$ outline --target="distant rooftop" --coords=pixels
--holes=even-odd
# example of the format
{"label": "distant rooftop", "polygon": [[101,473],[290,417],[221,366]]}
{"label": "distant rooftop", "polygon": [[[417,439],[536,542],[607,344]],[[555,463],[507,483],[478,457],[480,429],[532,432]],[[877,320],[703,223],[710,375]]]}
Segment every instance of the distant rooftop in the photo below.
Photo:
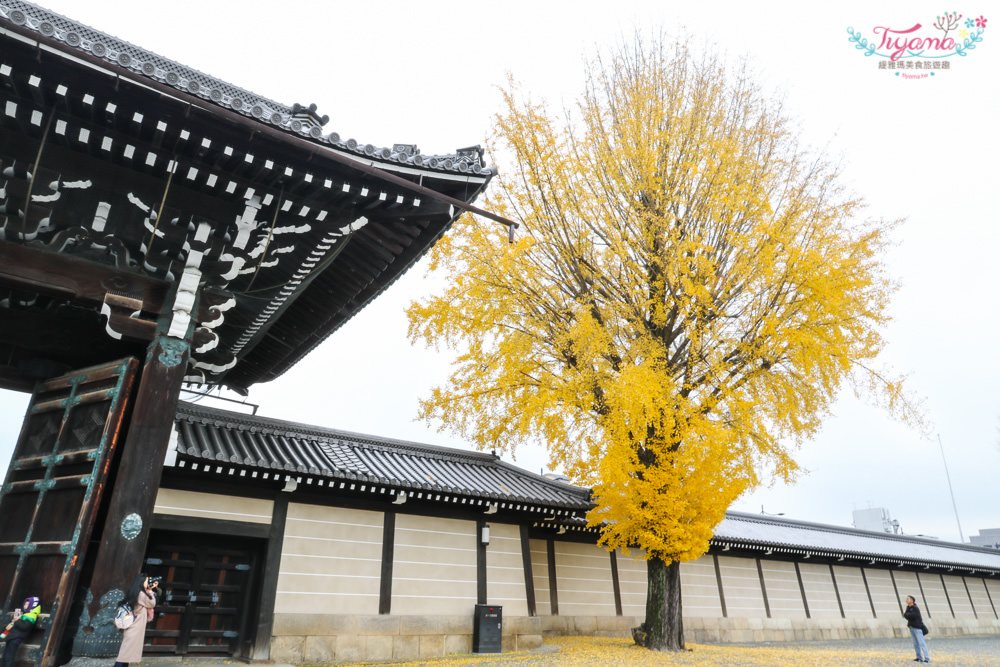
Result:
{"label": "distant rooftop", "polygon": [[729,512],[717,528],[712,543],[721,547],[735,547],[800,556],[816,556],[899,566],[934,566],[1000,573],[1000,553],[976,546],[953,543],[937,540],[800,521],[773,516]]}

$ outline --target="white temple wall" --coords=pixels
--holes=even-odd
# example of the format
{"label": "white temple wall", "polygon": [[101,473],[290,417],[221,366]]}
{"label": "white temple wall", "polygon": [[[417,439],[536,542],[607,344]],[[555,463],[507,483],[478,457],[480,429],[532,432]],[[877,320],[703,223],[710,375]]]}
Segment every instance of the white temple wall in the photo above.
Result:
{"label": "white temple wall", "polygon": [[809,606],[809,615],[811,619],[828,618],[842,618],[833,579],[829,565],[804,562],[799,564],[802,583]]}
{"label": "white temple wall", "polygon": [[289,503],[278,580],[274,614],[335,614],[347,609],[359,614],[378,614],[381,566],[383,513],[377,512]]}
{"label": "white temple wall", "polygon": [[834,566],[833,571],[845,617],[851,618],[863,618],[872,614],[871,607],[860,568],[840,566]]}
{"label": "white temple wall", "polygon": [[718,562],[727,616],[732,617],[758,618],[765,616],[765,610],[762,590],[755,560],[728,556],[718,556]]}
{"label": "white temple wall", "polygon": [[761,565],[770,611],[773,618],[805,619],[806,615],[794,563],[782,561],[772,561],[762,560]]}
{"label": "white temple wall", "polygon": [[502,605],[504,617],[527,616],[528,612],[519,526],[511,524],[491,523],[490,528],[490,541],[487,547],[487,603]]}
{"label": "white temple wall", "polygon": [[722,609],[713,557],[704,555],[693,561],[682,563],[680,569],[682,592],[682,610],[685,619],[692,617],[705,617],[716,618],[722,616]]}
{"label": "white temple wall", "polygon": [[555,553],[556,575],[558,589],[559,616],[616,616],[616,611],[609,551],[591,544],[568,542],[555,542]]}
{"label": "white temple wall", "polygon": [[962,577],[950,575],[942,575],[944,586],[955,617],[970,617],[975,618],[977,615],[973,607],[972,601],[970,593],[965,584]]}
{"label": "white temple wall", "polygon": [[230,521],[236,521],[263,524],[270,524],[272,519],[273,502],[269,500],[172,489],[159,488],[154,506],[154,514],[158,514]]}
{"label": "white temple wall", "polygon": [[529,541],[531,566],[537,614],[543,616],[551,615],[552,611],[551,604],[551,594],[548,561],[547,541],[533,539]]}
{"label": "white temple wall", "polygon": [[477,597],[477,559],[476,552],[478,540],[475,521],[397,514],[394,550],[392,586],[392,613],[400,615],[459,614],[471,616]]}
{"label": "white temple wall", "polygon": [[871,594],[872,600],[875,610],[875,618],[899,618],[901,611],[901,598],[897,593],[893,583],[893,578],[889,570],[862,568],[863,574],[868,584],[868,589]]}
{"label": "white temple wall", "polygon": [[986,583],[983,579],[970,576],[963,578],[969,590],[973,605],[977,615],[987,617],[992,613],[996,614],[995,601],[991,600],[987,590]]}
{"label": "white temple wall", "polygon": [[[471,652],[473,611],[478,595],[480,533],[474,520],[395,513],[392,547],[390,614],[378,613],[383,586],[386,513],[381,511],[343,508],[288,502],[277,580],[269,659],[297,663],[400,659],[428,659],[445,654]],[[685,633],[690,642],[770,641],[906,635],[899,602],[904,595],[915,595],[934,634],[1000,633],[1000,580],[964,575],[931,573],[750,557],[719,552],[680,565]],[[628,636],[630,628],[642,622],[645,613],[646,565],[641,552],[615,553],[621,609],[617,614],[611,553],[592,543],[531,538],[528,545],[536,614],[530,616],[519,525],[490,521],[490,539],[485,548],[487,602],[503,606],[503,650],[508,651],[538,646],[546,634]],[[269,525],[274,509],[273,501],[163,489],[156,500],[156,514]],[[549,592],[555,580],[558,614]],[[551,548],[556,570],[549,570]]]}
{"label": "white temple wall", "polygon": [[622,611],[624,616],[644,617],[647,593],[647,575],[646,562],[643,557],[643,552],[639,550],[631,550],[630,554],[626,555],[620,550],[616,552],[616,557],[619,576]]}

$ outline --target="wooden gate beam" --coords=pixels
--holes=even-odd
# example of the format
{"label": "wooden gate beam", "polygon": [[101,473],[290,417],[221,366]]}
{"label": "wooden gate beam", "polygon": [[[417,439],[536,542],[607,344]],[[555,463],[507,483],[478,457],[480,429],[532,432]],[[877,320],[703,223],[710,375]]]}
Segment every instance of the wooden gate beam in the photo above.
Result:
{"label": "wooden gate beam", "polygon": [[[96,556],[89,588],[80,592],[84,606],[79,627],[74,638],[72,652],[75,657],[113,657],[117,652],[121,634],[113,625],[114,610],[134,576],[141,571],[164,460],[169,443],[180,392],[190,352],[190,346],[186,341],[160,334],[151,343],[142,371],[133,411],[119,462],[104,529]],[[53,667],[51,661],[41,667]]]}

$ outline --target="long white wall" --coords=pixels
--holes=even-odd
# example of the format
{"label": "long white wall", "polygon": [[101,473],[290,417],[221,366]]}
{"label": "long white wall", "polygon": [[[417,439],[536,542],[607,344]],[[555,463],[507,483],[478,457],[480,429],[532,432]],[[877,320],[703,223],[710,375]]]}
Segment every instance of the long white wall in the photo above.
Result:
{"label": "long white wall", "polygon": [[[476,521],[396,513],[394,524],[390,614],[378,614],[382,589],[385,512],[289,502],[277,581],[272,659],[296,662],[427,657],[471,650],[472,612],[478,598],[478,553],[481,538]],[[902,598],[914,594],[935,634],[1000,631],[1000,580],[981,577],[829,564],[802,559],[794,562],[719,552],[680,565],[686,635],[693,641],[747,641],[889,635],[903,633]],[[490,521],[490,543],[485,547],[487,603],[503,606],[505,650],[539,644],[544,633],[624,635],[645,616],[646,563],[641,552],[611,554],[597,545],[572,541],[530,539],[528,545],[532,579],[526,584],[520,526]],[[157,497],[155,513],[269,525],[273,508],[271,501],[165,489]],[[534,594],[535,616],[529,616],[528,585]],[[617,566],[620,615],[617,607],[613,563]]]}
{"label": "long white wall", "polygon": [[278,579],[275,613],[338,614],[348,609],[357,614],[378,614],[382,555],[383,513],[293,503],[289,504]]}

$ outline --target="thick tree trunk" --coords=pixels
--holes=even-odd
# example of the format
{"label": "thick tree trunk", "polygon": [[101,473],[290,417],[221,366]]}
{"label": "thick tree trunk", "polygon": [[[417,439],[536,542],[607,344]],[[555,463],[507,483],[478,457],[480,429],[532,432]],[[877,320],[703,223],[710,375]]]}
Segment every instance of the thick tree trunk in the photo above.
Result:
{"label": "thick tree trunk", "polygon": [[635,633],[636,642],[652,650],[665,651],[680,651],[685,649],[683,633],[681,595],[680,564],[676,561],[667,564],[659,558],[650,558],[647,562],[648,585],[645,621],[640,632]]}

